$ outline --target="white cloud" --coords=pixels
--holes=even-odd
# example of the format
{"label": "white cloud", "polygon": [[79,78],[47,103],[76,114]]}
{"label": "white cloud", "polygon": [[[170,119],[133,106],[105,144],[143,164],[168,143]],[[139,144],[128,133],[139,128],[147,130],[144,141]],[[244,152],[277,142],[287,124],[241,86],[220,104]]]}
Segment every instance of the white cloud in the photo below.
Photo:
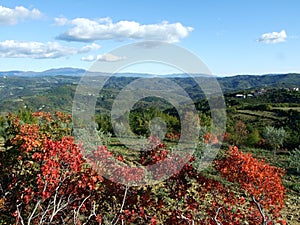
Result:
{"label": "white cloud", "polygon": [[35,9],[30,10],[22,6],[17,6],[13,9],[4,7],[0,5],[0,25],[12,25],[17,24],[17,23],[26,19],[37,19],[41,17],[43,15],[42,14],[39,10],[34,8]]}
{"label": "white cloud", "polygon": [[101,46],[95,43],[93,43],[88,45],[87,45],[83,47],[79,50],[79,53],[84,53],[89,52],[95,50],[99,50],[97,49],[101,48]]}
{"label": "white cloud", "polygon": [[57,37],[59,39],[67,41],[75,41],[88,42],[98,40],[106,40],[111,39],[120,41],[125,39],[148,40],[152,40],[172,42],[177,42],[184,38],[188,36],[193,29],[192,27],[186,27],[179,23],[170,23],[166,21],[156,24],[152,24],[142,25],[137,22],[133,21],[120,21],[115,23],[114,24],[110,18],[101,18],[97,20],[91,20],[87,18],[78,18],[71,20],[64,18],[55,18],[56,25],[61,26],[68,25],[72,27]]}
{"label": "white cloud", "polygon": [[262,34],[261,36],[258,40],[259,42],[263,42],[269,44],[273,44],[277,43],[284,42],[286,41],[287,35],[285,30],[281,30],[280,32],[274,32]]}
{"label": "white cloud", "polygon": [[96,59],[99,61],[113,62],[118,61],[125,59],[125,57],[113,55],[113,54],[108,53],[103,55],[98,55]]}
{"label": "white cloud", "polygon": [[82,57],[81,60],[83,61],[87,61],[91,62],[94,61],[98,60],[96,61],[112,62],[119,61],[125,59],[125,57],[118,56],[108,53],[106,54],[94,56],[95,55],[89,55],[86,57]]}
{"label": "white cloud", "polygon": [[63,26],[67,24],[68,23],[68,19],[67,19],[63,17],[61,17],[53,19],[55,20],[55,25],[59,26]]}
{"label": "white cloud", "polygon": [[85,56],[80,59],[83,61],[91,62],[96,60],[96,56],[92,55],[87,55],[89,56]]}
{"label": "white cloud", "polygon": [[58,58],[62,57],[90,51],[94,49],[99,46],[95,44],[88,45],[81,48],[82,49],[77,49],[73,47],[63,46],[56,42],[49,42],[45,43],[39,42],[30,42],[10,40],[5,40],[7,41],[0,42],[0,58],[32,58],[37,59],[54,58]]}

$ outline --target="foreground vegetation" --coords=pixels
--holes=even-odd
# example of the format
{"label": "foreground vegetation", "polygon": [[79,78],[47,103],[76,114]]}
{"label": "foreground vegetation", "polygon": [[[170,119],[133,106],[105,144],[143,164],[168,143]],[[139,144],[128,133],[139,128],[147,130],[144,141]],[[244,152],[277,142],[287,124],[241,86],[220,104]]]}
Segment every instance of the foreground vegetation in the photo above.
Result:
{"label": "foreground vegetation", "polygon": [[[149,151],[144,151],[129,158],[130,149],[113,148],[113,143],[109,146],[100,146],[90,155],[84,158],[80,145],[75,144],[72,136],[71,116],[61,113],[51,114],[42,112],[34,113],[27,111],[21,111],[17,114],[11,114],[2,119],[2,135],[4,139],[4,147],[1,152],[1,216],[0,220],[2,224],[42,224],[46,223],[57,224],[247,224],[286,224],[286,216],[281,214],[286,198],[286,189],[283,184],[284,169],[272,166],[264,160],[256,159],[250,154],[244,153],[232,146],[228,149],[222,150],[210,168],[203,171],[197,171],[197,161],[201,158],[201,154],[185,155],[190,159],[180,171],[176,171],[174,167],[174,161],[169,158],[172,154],[172,149],[168,147],[170,141],[164,143],[155,137],[150,137],[148,142],[151,147]],[[168,179],[155,185],[132,186],[144,177],[145,172],[142,166],[148,166],[160,162],[166,162],[168,170],[174,170],[174,175]],[[204,145],[217,144],[218,138],[205,134],[202,140]],[[125,185],[120,184],[101,176],[104,172],[120,177]],[[159,168],[147,176],[157,177],[167,168]],[[97,160],[97,165],[87,163],[92,158]],[[120,164],[111,164],[116,160]]]}
{"label": "foreground vegetation", "polygon": [[[119,138],[115,136],[109,112],[114,99],[122,88],[135,78],[117,78],[109,83],[101,92],[96,107],[95,121],[98,126],[96,131],[101,139],[102,145],[94,147],[89,154],[85,154],[82,145],[74,140],[71,113],[73,96],[79,77],[60,76],[39,78],[0,77],[1,88],[0,123],[0,224],[171,224],[299,224],[300,164],[300,92],[295,89],[300,77],[292,73],[284,76],[236,77],[220,80],[223,89],[227,108],[227,131],[216,136],[210,133],[212,121],[208,103],[189,79],[173,79],[185,89],[194,101],[200,119],[201,133],[193,154],[177,155],[175,149],[181,134],[180,118],[175,108],[163,99],[153,97],[141,99],[128,114],[131,129],[137,136],[147,139],[147,145],[137,151],[124,146]],[[151,137],[151,120],[160,117],[166,124],[166,134]],[[204,170],[198,167],[205,161],[205,153],[217,149],[221,143],[221,148],[212,164]],[[161,179],[165,172],[173,172],[171,177],[157,184],[134,186],[148,179]],[[182,169],[178,171],[176,165],[182,162],[183,157],[185,160]],[[158,165],[154,171],[144,170],[152,165]],[[119,183],[114,180],[109,177],[117,177]]]}

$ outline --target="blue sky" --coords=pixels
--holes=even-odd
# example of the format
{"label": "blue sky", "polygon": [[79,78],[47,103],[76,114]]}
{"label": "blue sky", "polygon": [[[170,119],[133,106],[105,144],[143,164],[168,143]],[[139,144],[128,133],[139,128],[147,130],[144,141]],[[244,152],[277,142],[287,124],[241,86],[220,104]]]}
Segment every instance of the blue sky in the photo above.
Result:
{"label": "blue sky", "polygon": [[138,41],[149,40],[165,41],[183,47],[197,55],[215,75],[255,74],[300,72],[300,1],[296,0],[279,1],[275,0],[254,0],[250,1],[218,0],[204,1],[200,0],[172,1],[154,0],[150,1],[116,0],[107,1],[95,0],[76,1],[65,0],[5,1],[1,0],[0,5],[0,71],[13,70],[26,70],[41,71],[53,68],[72,67],[89,69],[95,60],[108,61],[122,60],[122,56],[111,55],[106,53],[120,46]]}

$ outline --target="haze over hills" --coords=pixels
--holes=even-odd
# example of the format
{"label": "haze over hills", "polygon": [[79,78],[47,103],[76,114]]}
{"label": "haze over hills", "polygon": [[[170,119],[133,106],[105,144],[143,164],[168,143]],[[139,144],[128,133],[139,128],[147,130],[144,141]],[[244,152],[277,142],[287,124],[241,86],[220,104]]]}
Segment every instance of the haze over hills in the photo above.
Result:
{"label": "haze over hills", "polygon": [[269,87],[288,88],[300,87],[300,74],[294,73],[290,73],[286,74],[278,74],[256,75],[239,75],[230,77],[226,77],[218,78],[220,84],[223,90],[223,91],[234,90],[239,90],[255,88]]}
{"label": "haze over hills", "polygon": [[86,71],[87,70],[76,68],[67,67],[65,68],[50,69],[45,71],[40,72],[30,71],[17,71],[19,70],[13,71],[0,71],[0,76],[17,76],[32,77],[51,76],[63,75],[70,76],[82,76]]}
{"label": "haze over hills", "polygon": [[[31,105],[38,109],[47,103],[49,108],[58,109],[70,108],[77,85],[81,77],[86,71],[82,69],[70,68],[61,68],[59,69],[53,69],[42,72],[10,71],[0,72],[0,111],[14,110],[25,105]],[[264,88],[300,88],[300,74],[289,73],[291,74],[245,75],[240,75],[228,77],[216,77],[224,93],[230,93],[239,92],[247,90],[258,90]],[[148,78],[158,77],[157,75],[151,74],[141,74],[123,73],[110,78],[105,85],[105,95],[110,96],[114,96],[128,84],[139,77]],[[179,85],[196,101],[203,97],[203,93],[201,89],[194,79],[184,74],[170,74],[162,77],[168,78],[175,82]],[[205,85],[210,83],[208,82],[209,76],[203,76],[200,80]],[[104,73],[102,75],[108,75]]]}
{"label": "haze over hills", "polygon": [[[300,74],[294,73],[289,73],[287,74],[276,74],[254,75],[250,75],[222,76],[215,76],[219,82],[224,91],[228,90],[245,89],[268,86],[287,87],[300,87]],[[63,68],[51,69],[44,71],[40,72],[28,71],[0,71],[0,77],[7,77],[11,76],[20,77],[24,77],[31,78],[29,77],[39,78],[61,76],[76,77],[80,77],[87,74],[86,70],[78,68],[65,67],[67,68]],[[163,75],[140,73],[121,73],[117,74],[113,74],[117,77],[147,77],[180,78],[190,78],[189,74],[171,74]],[[91,75],[99,75],[99,73],[93,73],[89,72],[87,73]],[[100,74],[106,76],[112,75],[105,73]],[[210,77],[210,75],[205,76],[200,75],[198,76],[205,77]],[[198,75],[193,74],[196,78]]]}

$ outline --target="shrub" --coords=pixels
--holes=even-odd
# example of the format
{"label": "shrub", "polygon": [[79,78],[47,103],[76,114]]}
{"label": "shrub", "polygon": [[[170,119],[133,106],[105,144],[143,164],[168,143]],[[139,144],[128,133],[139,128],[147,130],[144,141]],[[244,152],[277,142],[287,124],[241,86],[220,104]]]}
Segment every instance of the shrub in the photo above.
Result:
{"label": "shrub", "polygon": [[[184,160],[189,159],[181,170],[177,171],[169,178],[155,185],[130,186],[144,177],[144,171],[140,165],[150,165],[163,162],[167,164],[168,169],[176,169],[176,161],[183,159],[173,154],[168,146],[155,137],[149,139],[148,151],[140,155],[138,160],[139,166],[132,166],[126,163],[126,155],[115,156],[107,146],[99,146],[90,156],[82,157],[82,146],[74,143],[70,127],[71,117],[62,113],[51,114],[39,112],[32,114],[35,119],[26,122],[22,121],[18,115],[9,115],[6,119],[6,150],[0,153],[1,160],[0,221],[10,224],[42,224],[46,223],[59,224],[145,224],[263,224],[275,222],[286,224],[281,219],[279,212],[283,206],[284,190],[281,181],[283,171],[240,151],[235,147],[231,147],[223,158],[215,162],[215,168],[227,181],[223,179],[214,179],[205,176],[193,167],[195,157],[191,155],[185,155]],[[117,177],[121,177],[129,185],[123,185],[103,177],[104,170],[110,170]],[[167,168],[158,167],[150,176],[159,176]],[[100,165],[87,163],[91,156],[100,160]],[[117,160],[119,164],[111,165],[112,160]]]}

